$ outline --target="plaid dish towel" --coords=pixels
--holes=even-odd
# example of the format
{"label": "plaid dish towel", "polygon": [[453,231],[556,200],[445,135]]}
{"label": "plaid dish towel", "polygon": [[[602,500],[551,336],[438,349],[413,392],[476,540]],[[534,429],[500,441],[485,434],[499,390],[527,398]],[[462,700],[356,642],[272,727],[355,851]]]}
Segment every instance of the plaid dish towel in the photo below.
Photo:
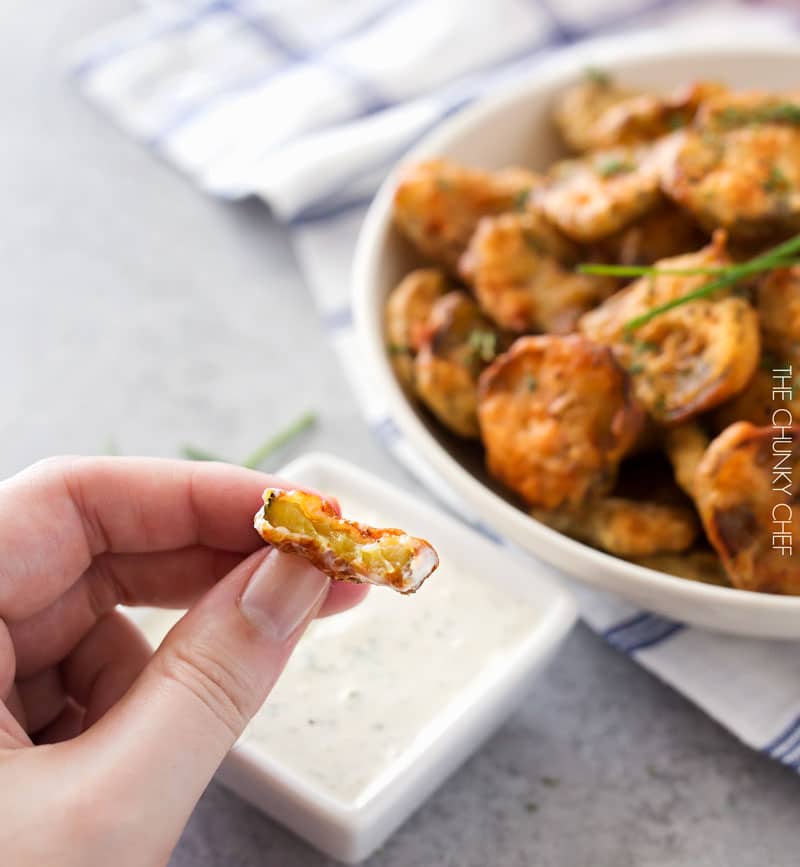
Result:
{"label": "plaid dish towel", "polygon": [[[395,160],[443,118],[493,88],[525,73],[555,49],[571,50],[570,43],[625,28],[658,27],[661,39],[679,39],[682,32],[733,32],[787,36],[800,22],[791,5],[680,0],[495,0],[491,3],[422,0],[148,0],[134,14],[86,41],[76,52],[73,69],[78,85],[122,127],[214,195],[232,198],[259,195],[291,229],[297,255],[369,421],[378,436],[434,493],[462,513],[460,506],[406,442],[374,391],[369,391],[355,355],[349,292],[352,251],[367,203]],[[747,744],[800,771],[800,645],[717,636],[639,611],[607,594],[579,588],[584,619],[607,640],[695,702]]]}

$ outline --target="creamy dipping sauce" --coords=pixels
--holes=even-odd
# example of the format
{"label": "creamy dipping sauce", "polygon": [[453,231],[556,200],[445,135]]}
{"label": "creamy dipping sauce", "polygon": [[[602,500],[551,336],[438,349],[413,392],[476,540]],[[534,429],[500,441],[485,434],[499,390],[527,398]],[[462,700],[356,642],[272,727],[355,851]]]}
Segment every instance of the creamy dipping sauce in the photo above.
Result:
{"label": "creamy dipping sauce", "polygon": [[[533,605],[468,571],[468,553],[439,547],[441,565],[416,595],[404,597],[387,589],[372,589],[366,600],[351,611],[313,623],[299,643],[275,689],[244,734],[242,741],[257,748],[266,757],[344,805],[355,805],[367,800],[446,727],[459,707],[466,705],[485,687],[485,676],[498,667],[503,668],[524,648],[538,615]],[[153,643],[160,641],[179,613],[148,610],[137,619]],[[364,505],[348,501],[342,504],[344,513],[381,527],[387,522]]]}

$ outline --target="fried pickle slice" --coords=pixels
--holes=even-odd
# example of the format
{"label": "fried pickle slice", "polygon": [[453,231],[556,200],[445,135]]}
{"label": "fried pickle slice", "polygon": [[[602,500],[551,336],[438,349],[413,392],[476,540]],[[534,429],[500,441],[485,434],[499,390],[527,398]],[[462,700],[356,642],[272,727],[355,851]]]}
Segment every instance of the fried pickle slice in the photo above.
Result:
{"label": "fried pickle slice", "polygon": [[691,123],[697,112],[706,101],[728,92],[724,85],[710,81],[695,81],[666,93],[650,93],[622,86],[606,74],[591,74],[561,93],[554,109],[554,121],[566,145],[574,151],[585,152],[653,141]]}
{"label": "fried pickle slice", "polygon": [[591,134],[594,149],[637,144],[653,141],[691,123],[699,109],[709,100],[727,93],[725,86],[715,82],[697,81],[680,87],[667,94],[641,94],[621,100],[610,106],[597,118]]}
{"label": "fried pickle slice", "polygon": [[398,529],[379,529],[341,518],[330,504],[317,495],[305,491],[268,488],[263,493],[264,506],[255,514],[254,526],[264,541],[282,551],[299,555],[309,560],[314,566],[334,580],[387,586],[403,594],[414,593],[438,566],[438,556],[434,548],[425,540],[413,537]]}
{"label": "fried pickle slice", "polygon": [[489,472],[531,505],[553,510],[560,507],[577,508],[587,497],[606,494],[613,485],[620,460],[634,445],[642,428],[644,415],[632,397],[629,379],[607,348],[594,344],[578,335],[521,337],[482,374],[479,382],[478,415]]}
{"label": "fried pickle slice", "polygon": [[[612,347],[615,355],[632,377],[636,397],[658,423],[669,425],[680,423],[724,402],[744,388],[757,367],[760,353],[760,337],[757,313],[745,299],[721,292],[712,298],[695,300],[658,315],[632,333],[626,330],[627,323],[657,306],[681,297],[709,282],[707,275],[661,275],[637,280],[582,317],[579,324],[580,331],[592,340]],[[712,244],[697,252],[660,261],[656,266],[661,269],[687,269],[731,264],[725,249],[725,233],[716,233]]]}
{"label": "fried pickle slice", "polygon": [[796,94],[784,96],[758,92],[729,94],[709,100],[698,114],[694,128],[680,132],[680,143],[664,166],[662,176],[662,189],[679,205],[689,210],[706,229],[725,228],[733,239],[743,241],[758,241],[800,230],[800,129],[797,124],[800,113],[800,100]]}
{"label": "fried pickle slice", "polygon": [[541,522],[569,536],[615,555],[627,558],[642,557],[660,553],[685,551],[694,543],[699,531],[698,521],[691,508],[681,505],[636,500],[613,496],[592,501],[576,512],[533,510],[530,514]]}
{"label": "fried pickle slice", "polygon": [[409,166],[401,178],[394,195],[394,219],[397,226],[424,256],[455,273],[459,260],[481,218],[524,207],[529,193],[542,182],[539,176],[525,169],[511,168],[492,173],[463,166],[450,160],[434,159]]}
{"label": "fried pickle slice", "polygon": [[447,428],[462,437],[477,438],[479,434],[477,414],[477,385],[479,374],[507,344],[504,337],[492,322],[484,316],[473,299],[463,291],[453,291],[443,296],[434,303],[427,324],[427,334],[414,361],[414,387],[419,398]]}
{"label": "fried pickle slice", "polygon": [[[784,352],[774,352],[764,348],[758,367],[744,389],[712,412],[714,430],[718,433],[737,421],[747,421],[757,426],[770,425],[773,414],[778,409],[788,409],[796,420],[800,420],[800,343]],[[781,387],[791,382],[795,383],[792,388]]]}
{"label": "fried pickle slice", "polygon": [[791,425],[791,413],[785,413],[786,428],[757,427],[747,422],[736,422],[713,440],[698,468],[695,478],[695,499],[709,540],[719,554],[733,586],[744,590],[800,595],[800,554],[795,546],[800,544],[800,425]]}
{"label": "fried pickle slice", "polygon": [[675,480],[684,492],[693,498],[695,489],[695,480],[697,469],[710,442],[709,437],[701,426],[696,421],[692,420],[665,430],[663,434],[663,445],[673,469]]}
{"label": "fried pickle slice", "polygon": [[715,552],[703,550],[699,550],[676,554],[665,553],[633,558],[633,562],[654,570],[689,580],[720,586],[730,587],[731,585],[720,560]]}
{"label": "fried pickle slice", "polygon": [[483,310],[501,327],[517,333],[536,332],[569,333],[575,330],[579,317],[610,295],[616,287],[616,283],[608,278],[579,274],[570,266],[578,260],[578,250],[538,214],[530,211],[525,213],[510,213],[481,220],[460,263],[461,276],[472,286]]}
{"label": "fried pickle slice", "polygon": [[596,130],[599,121],[612,107],[630,99],[640,96],[640,92],[619,85],[607,74],[594,71],[563,91],[558,97],[553,112],[553,120],[565,144],[574,152],[584,152],[598,148],[598,138]]}
{"label": "fried pickle slice", "polygon": [[591,245],[588,251],[588,261],[592,262],[617,264],[629,266],[646,266],[667,258],[700,248],[707,241],[707,237],[688,213],[669,202],[665,202],[655,210],[646,214],[634,223],[618,232]]}
{"label": "fried pickle slice", "polygon": [[533,194],[534,201],[548,220],[567,236],[577,242],[590,243],[614,234],[657,207],[663,201],[659,186],[660,166],[659,149],[653,148],[617,148],[592,153],[582,158],[565,160],[555,164],[549,171],[547,185]]}
{"label": "fried pickle slice", "polygon": [[777,355],[786,354],[800,350],[800,267],[794,267],[777,269],[767,273],[758,285],[756,295],[756,307],[759,317],[765,348]]}
{"label": "fried pickle slice", "polygon": [[452,288],[444,272],[435,268],[416,269],[405,276],[389,294],[385,309],[385,333],[395,372],[402,384],[408,389],[413,388],[413,360],[424,340],[427,324],[435,301]]}

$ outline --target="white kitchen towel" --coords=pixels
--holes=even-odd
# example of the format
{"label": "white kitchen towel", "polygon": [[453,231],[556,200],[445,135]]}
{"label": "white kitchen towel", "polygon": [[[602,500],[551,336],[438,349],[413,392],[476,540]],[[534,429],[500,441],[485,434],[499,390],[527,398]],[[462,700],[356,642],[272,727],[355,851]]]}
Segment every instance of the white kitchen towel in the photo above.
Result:
{"label": "white kitchen towel", "polygon": [[[292,230],[297,256],[368,419],[376,434],[433,492],[484,533],[492,533],[471,517],[405,440],[365,377],[356,350],[350,304],[350,272],[354,244],[367,202],[396,159],[443,118],[502,83],[524,75],[554,51],[587,51],[574,43],[620,30],[658,27],[660,40],[720,32],[787,37],[800,22],[790,3],[677,0],[399,0],[147,0],[135,13],[78,46],[72,68],[79,86],[120,125],[211,193],[230,198],[259,195]],[[800,644],[720,637],[640,611],[609,595],[579,587],[584,619],[611,643],[683,693],[749,745],[800,771]]]}

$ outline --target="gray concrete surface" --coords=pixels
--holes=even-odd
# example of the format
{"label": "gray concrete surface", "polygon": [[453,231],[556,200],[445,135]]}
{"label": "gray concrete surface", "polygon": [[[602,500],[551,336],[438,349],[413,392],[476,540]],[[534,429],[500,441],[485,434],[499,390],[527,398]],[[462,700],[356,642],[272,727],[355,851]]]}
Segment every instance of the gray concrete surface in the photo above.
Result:
{"label": "gray concrete surface", "polygon": [[[133,0],[87,0],[50,4],[5,0],[0,11],[0,269],[0,371],[3,400],[0,410],[0,478],[49,453],[106,451],[110,440],[123,453],[175,455],[185,441],[237,458],[307,407],[320,412],[319,427],[283,452],[281,461],[313,447],[337,453],[406,486],[411,482],[380,448],[361,422],[292,260],[284,233],[258,205],[230,206],[208,199],[93,112],[74,90],[61,68],[64,51],[76,38],[133,6]],[[370,867],[521,867],[529,865],[780,867],[797,864],[800,779],[740,745],[677,695],[578,627],[520,712],[369,862]],[[214,784],[202,799],[171,861],[172,867],[323,867],[332,863]]]}

